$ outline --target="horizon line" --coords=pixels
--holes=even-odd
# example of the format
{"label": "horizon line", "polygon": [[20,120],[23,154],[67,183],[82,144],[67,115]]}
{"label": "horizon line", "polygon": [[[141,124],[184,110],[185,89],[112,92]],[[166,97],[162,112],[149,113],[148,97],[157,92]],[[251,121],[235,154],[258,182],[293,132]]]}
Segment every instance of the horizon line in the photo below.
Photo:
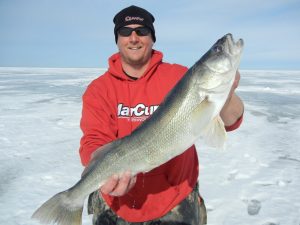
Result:
{"label": "horizon line", "polygon": [[[50,67],[32,66],[0,66],[0,69],[17,69],[15,68],[22,69],[85,69],[102,70],[106,70],[109,68],[105,67]],[[256,68],[239,68],[239,71],[288,71],[294,72],[292,71],[300,71],[300,67],[299,69],[293,69],[275,68],[260,68],[262,69]]]}

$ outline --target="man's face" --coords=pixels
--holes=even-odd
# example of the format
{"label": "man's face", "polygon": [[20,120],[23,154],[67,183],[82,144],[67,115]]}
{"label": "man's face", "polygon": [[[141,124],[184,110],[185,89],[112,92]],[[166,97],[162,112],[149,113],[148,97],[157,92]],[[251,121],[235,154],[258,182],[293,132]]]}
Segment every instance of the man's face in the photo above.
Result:
{"label": "man's face", "polygon": [[[117,44],[123,63],[125,63],[129,65],[133,65],[142,66],[146,64],[150,61],[151,57],[152,49],[153,45],[153,41],[151,35],[151,31],[148,35],[144,36],[140,36],[134,31],[127,37],[123,36],[119,34],[118,35],[118,39]],[[125,26],[127,27],[134,28],[143,26],[136,24]]]}

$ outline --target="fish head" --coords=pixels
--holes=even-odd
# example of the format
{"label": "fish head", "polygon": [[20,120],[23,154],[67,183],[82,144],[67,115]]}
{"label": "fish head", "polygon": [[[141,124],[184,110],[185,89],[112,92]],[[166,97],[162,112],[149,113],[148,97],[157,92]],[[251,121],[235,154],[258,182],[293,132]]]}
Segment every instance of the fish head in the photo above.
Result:
{"label": "fish head", "polygon": [[211,89],[221,86],[219,85],[227,84],[232,85],[236,72],[238,68],[243,48],[244,44],[242,39],[239,39],[236,43],[234,40],[232,34],[226,34],[215,43],[209,50],[199,61],[196,65],[195,71],[197,68],[205,68],[205,71],[201,71],[202,77],[197,81],[206,89]]}
{"label": "fish head", "polygon": [[205,62],[206,66],[211,70],[219,74],[223,74],[229,71],[238,67],[243,47],[243,40],[241,39],[236,42],[234,42],[234,40],[232,36],[232,34],[227,34],[217,41],[208,52],[209,56]]}

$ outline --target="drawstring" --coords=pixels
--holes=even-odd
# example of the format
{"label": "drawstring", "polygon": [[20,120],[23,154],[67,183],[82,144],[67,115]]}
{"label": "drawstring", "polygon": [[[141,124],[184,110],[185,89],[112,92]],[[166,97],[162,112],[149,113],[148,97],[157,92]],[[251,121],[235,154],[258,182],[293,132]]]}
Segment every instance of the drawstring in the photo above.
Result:
{"label": "drawstring", "polygon": [[129,103],[129,107],[130,111],[129,114],[130,128],[130,132],[131,134],[133,130],[132,119],[132,113],[131,109],[132,107],[131,98],[131,94],[130,90],[129,81],[126,81],[128,94]]}

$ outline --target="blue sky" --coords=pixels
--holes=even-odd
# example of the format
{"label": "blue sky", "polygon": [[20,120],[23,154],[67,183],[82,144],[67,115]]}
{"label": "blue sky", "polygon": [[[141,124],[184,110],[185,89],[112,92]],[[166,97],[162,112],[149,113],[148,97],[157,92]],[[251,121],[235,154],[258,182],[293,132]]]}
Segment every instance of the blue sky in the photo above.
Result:
{"label": "blue sky", "polygon": [[152,13],[156,17],[155,26],[157,39],[154,48],[164,53],[164,60],[173,63],[178,63],[190,66],[207,51],[216,40],[226,33],[232,33],[235,38],[244,38],[245,48],[241,64],[241,69],[267,69],[300,70],[300,0],[193,0],[189,1],[159,0],[118,1],[114,0],[0,0],[0,66],[41,67],[107,67],[107,58],[117,50],[114,40],[112,17],[123,8],[133,4],[143,7]]}

